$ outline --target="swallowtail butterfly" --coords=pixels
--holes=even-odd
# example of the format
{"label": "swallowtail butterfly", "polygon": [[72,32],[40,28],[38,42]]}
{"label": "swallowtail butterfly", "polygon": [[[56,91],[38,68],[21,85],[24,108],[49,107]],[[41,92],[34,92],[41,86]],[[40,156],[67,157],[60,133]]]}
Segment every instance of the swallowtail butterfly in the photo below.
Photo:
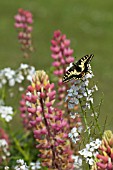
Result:
{"label": "swallowtail butterfly", "polygon": [[67,70],[63,78],[63,82],[65,83],[73,79],[75,79],[75,80],[83,78],[89,71],[89,64],[92,59],[94,55],[92,53],[91,55],[87,55],[83,57],[75,63],[73,63],[72,67]]}

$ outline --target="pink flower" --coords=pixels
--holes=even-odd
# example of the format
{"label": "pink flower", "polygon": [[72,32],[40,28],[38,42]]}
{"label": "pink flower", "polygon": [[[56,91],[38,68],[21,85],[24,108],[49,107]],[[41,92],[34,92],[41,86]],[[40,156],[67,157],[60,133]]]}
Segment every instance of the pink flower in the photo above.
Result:
{"label": "pink flower", "polygon": [[[70,142],[68,138],[68,132],[69,126],[67,120],[63,118],[63,111],[53,107],[54,101],[55,103],[56,92],[54,89],[54,84],[49,82],[49,79],[47,74],[43,71],[37,71],[32,81],[31,86],[28,86],[27,91],[27,97],[29,93],[29,97],[30,98],[26,97],[26,102],[28,101],[29,105],[27,106],[27,110],[32,116],[32,120],[30,121],[31,125],[32,130],[33,129],[35,138],[38,143],[36,147],[38,148],[40,152],[40,156],[42,159],[42,166],[46,166],[50,169],[58,169],[58,170],[62,169],[68,170],[68,169],[72,170],[73,169],[73,165],[72,152],[70,146]],[[36,99],[35,101],[34,99],[34,95]]]}
{"label": "pink flower", "polygon": [[[68,86],[67,84],[63,84],[62,82],[62,78],[65,73],[66,69],[66,68],[70,63],[74,61],[74,57],[72,56],[73,52],[73,51],[70,47],[70,40],[67,39],[65,34],[62,34],[60,30],[58,30],[54,32],[53,39],[51,41],[51,46],[50,48],[52,52],[51,56],[54,60],[53,64],[52,64],[54,67],[54,75],[58,77],[58,98],[59,102],[58,105],[60,105],[64,104],[64,97],[65,97]],[[60,85],[59,87],[59,83],[60,81]],[[64,90],[61,89],[66,89]]]}
{"label": "pink flower", "polygon": [[18,11],[18,14],[14,17],[15,19],[15,28],[17,28],[19,32],[18,34],[18,38],[21,45],[21,47],[24,52],[24,57],[28,57],[30,52],[34,51],[33,50],[32,41],[31,37],[32,38],[31,32],[32,34],[32,29],[33,29],[31,24],[33,23],[33,19],[32,15],[30,11],[26,11],[20,8]]}
{"label": "pink flower", "polygon": [[98,150],[99,153],[97,154],[96,159],[95,165],[92,166],[92,170],[112,170],[113,168],[113,134],[110,130],[106,130],[108,131],[105,131],[103,136],[102,138],[102,142]]}

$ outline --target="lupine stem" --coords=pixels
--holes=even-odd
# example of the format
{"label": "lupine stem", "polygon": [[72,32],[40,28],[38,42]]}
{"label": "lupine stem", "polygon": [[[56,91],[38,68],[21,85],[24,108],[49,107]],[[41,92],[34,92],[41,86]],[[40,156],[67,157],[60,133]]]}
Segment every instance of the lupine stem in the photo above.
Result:
{"label": "lupine stem", "polygon": [[[43,101],[41,97],[40,101],[42,109],[42,111],[45,123],[46,127],[48,131],[48,136],[47,137],[48,141],[50,141],[50,137],[51,135],[49,127],[47,121],[45,117],[44,110]],[[54,164],[55,156],[54,150],[52,145],[51,144],[51,148],[53,155],[52,160],[53,158],[52,165],[54,168],[55,166],[55,162]]]}
{"label": "lupine stem", "polygon": [[[49,142],[50,140],[50,136],[52,136],[52,135],[49,128],[48,123],[45,117],[44,110],[43,101],[41,97],[40,101],[42,109],[42,111],[45,123],[46,127],[48,131],[48,135],[47,138]],[[53,168],[58,168],[56,169],[61,170],[60,166],[59,168],[58,166],[55,162],[55,147],[52,145],[51,144],[52,156],[53,154],[52,161],[53,159],[52,164]]]}

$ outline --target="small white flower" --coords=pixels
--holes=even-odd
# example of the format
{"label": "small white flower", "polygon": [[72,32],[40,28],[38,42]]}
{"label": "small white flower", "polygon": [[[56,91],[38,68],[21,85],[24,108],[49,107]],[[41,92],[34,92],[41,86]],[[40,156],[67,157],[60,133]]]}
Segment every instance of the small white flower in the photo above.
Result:
{"label": "small white flower", "polygon": [[87,78],[85,82],[84,81],[85,86],[88,86],[89,82],[89,80]]}
{"label": "small white flower", "polygon": [[29,168],[26,164],[23,159],[20,159],[16,161],[17,165],[13,168],[16,170],[29,170]]}
{"label": "small white flower", "polygon": [[32,75],[28,75],[27,77],[27,81],[28,79],[31,83],[32,79]]}
{"label": "small white flower", "polygon": [[98,139],[96,139],[95,144],[94,148],[95,146],[95,149],[98,149],[102,142]]}
{"label": "small white flower", "polygon": [[21,69],[27,69],[28,67],[28,65],[26,64],[21,63],[20,68]]}
{"label": "small white flower", "polygon": [[6,166],[5,165],[4,170],[9,170],[9,168],[10,167]]}
{"label": "small white flower", "polygon": [[19,91],[24,91],[24,87],[20,86],[22,87],[19,87]]}
{"label": "small white flower", "polygon": [[4,139],[0,139],[0,147],[3,146],[1,147],[6,147],[8,144],[6,140]]}
{"label": "small white flower", "polygon": [[27,92],[26,95],[31,97],[32,95],[32,93],[31,92]]}
{"label": "small white flower", "polygon": [[92,155],[93,155],[91,151],[87,151],[87,153],[86,157],[92,157]]}
{"label": "small white flower", "polygon": [[75,105],[74,103],[68,103],[68,107],[69,109],[73,109]]}
{"label": "small white flower", "polygon": [[20,83],[25,79],[21,72],[20,72],[16,75],[15,80],[17,83]]}
{"label": "small white flower", "polygon": [[92,166],[94,163],[94,159],[92,158],[87,158],[86,160],[86,164],[87,163]]}
{"label": "small white flower", "polygon": [[101,144],[101,141],[98,139],[94,140],[96,141],[92,141],[88,144],[86,144],[86,148],[85,148],[80,151],[79,150],[80,155],[85,156],[83,157],[87,160],[86,161],[89,165],[93,165],[94,164],[94,160],[96,156],[98,153],[97,149],[98,149]]}
{"label": "small white flower", "polygon": [[95,148],[93,147],[89,149],[91,150],[89,151],[94,152]]}
{"label": "small white flower", "polygon": [[90,149],[90,144],[86,144],[86,148],[87,150]]}
{"label": "small white flower", "polygon": [[8,80],[12,79],[15,74],[15,71],[13,70],[10,69],[12,68],[5,68],[4,71],[5,73],[4,74],[7,78]]}
{"label": "small white flower", "polygon": [[5,157],[7,156],[3,155],[1,156],[2,160],[5,160],[7,158]]}
{"label": "small white flower", "polygon": [[93,98],[91,97],[87,100],[90,101],[91,101],[92,104],[93,102]]}
{"label": "small white flower", "polygon": [[86,103],[86,108],[90,109],[90,104],[88,103]]}
{"label": "small white flower", "polygon": [[78,132],[77,133],[77,128],[75,126],[68,135],[70,139],[71,137],[72,142],[76,143],[76,142],[80,140],[80,136]]}
{"label": "small white flower", "polygon": [[75,119],[78,113],[70,113],[70,117],[73,119]]}
{"label": "small white flower", "polygon": [[8,115],[7,115],[5,119],[7,121],[5,122],[10,122],[12,120],[12,116]]}
{"label": "small white flower", "polygon": [[13,112],[13,108],[9,106],[0,106],[0,114],[1,118],[5,119],[6,122],[10,122],[8,121],[12,120]]}
{"label": "small white flower", "polygon": [[9,81],[9,86],[14,86],[15,84],[15,79],[13,78],[12,77]]}
{"label": "small white flower", "polygon": [[7,80],[5,78],[1,80],[1,82],[3,85],[7,83]]}
{"label": "small white flower", "polygon": [[95,141],[91,141],[93,142],[90,142],[90,146],[94,147],[95,145]]}
{"label": "small white flower", "polygon": [[77,128],[75,126],[71,131],[71,133],[73,133],[77,132]]}
{"label": "small white flower", "polygon": [[76,156],[72,155],[72,159],[74,160],[74,166],[75,168],[80,170],[80,169],[82,166],[82,158],[80,156]]}
{"label": "small white flower", "polygon": [[22,165],[24,164],[24,160],[22,159],[20,159],[16,161],[18,163]]}
{"label": "small white flower", "polygon": [[77,129],[79,133],[82,133],[83,129],[82,123],[80,122],[76,124],[78,124],[79,125]]}
{"label": "small white flower", "polygon": [[31,162],[30,165],[31,170],[36,170],[41,169],[40,162],[38,160],[35,164],[35,162]]}
{"label": "small white flower", "polygon": [[29,169],[25,166],[27,165],[22,165],[21,167],[20,165],[20,170],[26,170]]}
{"label": "small white flower", "polygon": [[10,154],[8,150],[9,148],[7,141],[4,139],[0,139],[0,149],[2,152],[2,156],[1,157],[4,161],[9,155],[10,157]]}

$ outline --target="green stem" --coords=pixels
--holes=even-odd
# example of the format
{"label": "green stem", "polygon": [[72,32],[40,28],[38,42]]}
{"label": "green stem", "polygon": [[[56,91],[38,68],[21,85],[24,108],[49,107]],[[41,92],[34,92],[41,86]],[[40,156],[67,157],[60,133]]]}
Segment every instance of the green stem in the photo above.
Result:
{"label": "green stem", "polygon": [[91,101],[90,100],[90,104],[92,111],[93,112],[96,123],[98,129],[100,133],[100,135],[102,135],[100,126],[99,126],[98,122],[98,118],[95,114],[95,112]]}
{"label": "green stem", "polygon": [[26,152],[21,148],[20,144],[17,139],[13,136],[13,140],[16,146],[18,151],[24,156],[24,160],[26,161],[30,160],[29,159],[28,153],[27,155]]}
{"label": "green stem", "polygon": [[25,161],[29,161],[29,154],[26,153],[22,148],[20,144],[20,143],[16,137],[14,137],[14,134],[13,134],[11,129],[9,123],[6,123],[5,121],[5,127],[7,128],[8,132],[11,136],[15,144],[16,148],[23,156]]}
{"label": "green stem", "polygon": [[88,133],[88,140],[90,137],[88,130],[89,128],[86,116],[86,111],[84,111],[81,104],[81,100],[79,98],[79,101],[82,113],[83,113],[83,116],[86,128],[86,132]]}
{"label": "green stem", "polygon": [[[94,108],[91,101],[90,100],[90,105],[92,112],[93,112],[96,124],[97,127],[100,133],[100,135],[102,135],[100,126],[99,126],[98,122],[98,118],[95,114]],[[85,87],[85,89],[88,97],[88,92],[86,86]]]}

